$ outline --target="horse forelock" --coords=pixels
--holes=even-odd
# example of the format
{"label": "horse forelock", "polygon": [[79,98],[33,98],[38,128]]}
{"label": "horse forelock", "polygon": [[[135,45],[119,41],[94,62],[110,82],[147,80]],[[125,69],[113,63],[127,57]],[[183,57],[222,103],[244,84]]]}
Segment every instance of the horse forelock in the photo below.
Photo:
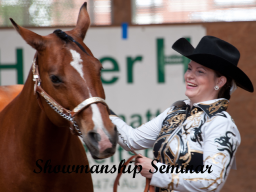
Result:
{"label": "horse forelock", "polygon": [[53,32],[53,33],[57,35],[60,39],[66,41],[64,42],[69,43],[70,41],[75,43],[82,51],[88,55],[89,55],[81,44],[74,40],[74,38],[69,35],[61,30],[59,29],[58,29]]}

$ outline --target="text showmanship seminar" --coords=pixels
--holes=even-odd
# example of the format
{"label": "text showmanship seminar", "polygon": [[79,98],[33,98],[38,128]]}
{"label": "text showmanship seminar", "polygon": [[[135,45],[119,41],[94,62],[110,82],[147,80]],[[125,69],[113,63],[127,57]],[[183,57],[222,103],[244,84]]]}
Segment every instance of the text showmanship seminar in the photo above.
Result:
{"label": "text showmanship seminar", "polygon": [[[112,165],[112,168],[108,165],[92,165],[94,166],[90,167],[87,165],[51,165],[51,161],[50,159],[44,162],[42,159],[37,159],[36,164],[37,168],[32,171],[37,174],[42,173],[99,173],[97,174],[102,173],[108,174],[109,173],[114,174],[117,170],[119,174],[122,170],[122,173],[131,173],[133,174],[133,178],[135,178],[136,174],[140,173],[142,169],[142,165],[135,165],[134,164],[133,169],[131,164],[127,165],[129,166],[124,165],[125,161],[124,159],[119,162],[118,168],[116,165]],[[159,160],[156,159],[152,160],[151,165],[155,168],[154,171],[149,170],[150,173],[155,173],[159,171],[159,172],[163,174],[166,173],[174,173],[172,172],[181,173],[189,173],[187,172],[194,173],[203,173],[207,171],[210,173],[213,171],[211,169],[212,165],[210,166],[206,165],[205,169],[204,170],[204,165],[199,165],[194,169],[193,165],[189,165],[185,167],[183,166],[165,165],[161,165],[159,169],[154,163],[154,161],[159,162],[157,161]]]}

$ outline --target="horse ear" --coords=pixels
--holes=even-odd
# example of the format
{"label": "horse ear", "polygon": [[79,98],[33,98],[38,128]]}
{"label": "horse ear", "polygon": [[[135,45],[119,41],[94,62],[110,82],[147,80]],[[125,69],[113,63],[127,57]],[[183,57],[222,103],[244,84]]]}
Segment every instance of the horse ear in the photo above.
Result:
{"label": "horse ear", "polygon": [[42,51],[45,47],[45,43],[43,37],[27,29],[20,26],[11,18],[10,19],[12,23],[12,24],[16,30],[28,44],[38,51]]}
{"label": "horse ear", "polygon": [[76,27],[72,30],[75,36],[77,36],[83,39],[84,39],[87,31],[90,25],[90,20],[89,15],[87,11],[87,2],[85,2],[80,9],[80,12],[79,13],[77,22]]}

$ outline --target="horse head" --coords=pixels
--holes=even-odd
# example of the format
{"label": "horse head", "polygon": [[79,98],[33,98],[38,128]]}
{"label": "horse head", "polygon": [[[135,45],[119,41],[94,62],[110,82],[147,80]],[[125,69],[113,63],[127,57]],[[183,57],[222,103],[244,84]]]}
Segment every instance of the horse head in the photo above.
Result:
{"label": "horse head", "polygon": [[[33,32],[18,25],[11,19],[13,26],[27,43],[37,51],[35,63],[38,67],[38,75],[40,75],[40,87],[55,101],[68,111],[71,111],[87,99],[92,97],[103,98],[98,102],[96,101],[82,108],[72,117],[81,131],[81,135],[90,152],[94,158],[105,158],[114,154],[117,141],[117,130],[110,120],[108,108],[104,102],[105,96],[102,84],[100,77],[100,73],[102,66],[98,59],[95,58],[89,48],[82,42],[90,25],[90,21],[85,2],[80,10],[76,26],[73,30],[65,32],[56,29],[53,33],[46,36],[41,36]],[[44,97],[39,96],[39,103],[42,109],[50,120],[55,126],[62,127],[67,129],[69,126],[69,122],[59,115]],[[32,82],[32,78],[27,80]]]}

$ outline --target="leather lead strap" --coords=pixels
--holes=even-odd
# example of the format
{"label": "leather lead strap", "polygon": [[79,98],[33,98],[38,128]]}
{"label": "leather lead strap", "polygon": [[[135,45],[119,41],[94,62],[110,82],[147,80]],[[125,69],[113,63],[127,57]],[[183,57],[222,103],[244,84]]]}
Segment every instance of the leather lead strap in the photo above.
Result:
{"label": "leather lead strap", "polygon": [[[116,178],[114,183],[113,192],[117,192],[117,185],[119,184],[119,180],[123,172],[124,166],[126,167],[130,162],[132,160],[137,158],[139,156],[137,155],[133,155],[135,156],[131,156],[124,164],[121,168],[121,169]],[[150,185],[150,179],[148,178],[146,178],[146,185],[144,189],[144,192],[153,192],[155,191],[153,186]]]}

